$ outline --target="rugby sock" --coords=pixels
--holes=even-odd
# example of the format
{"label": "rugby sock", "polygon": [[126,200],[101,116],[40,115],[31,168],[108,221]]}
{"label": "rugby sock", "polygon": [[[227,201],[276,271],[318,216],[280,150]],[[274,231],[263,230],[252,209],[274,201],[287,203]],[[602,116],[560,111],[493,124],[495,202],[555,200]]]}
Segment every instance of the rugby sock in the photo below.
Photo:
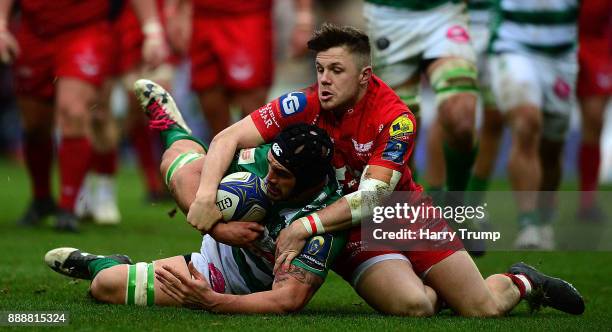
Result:
{"label": "rugby sock", "polygon": [[122,264],[111,258],[98,258],[100,259],[95,259],[90,262],[89,261],[88,268],[90,273],[92,277],[91,278],[92,280],[96,277],[98,273],[105,269]]}
{"label": "rugby sock", "polygon": [[505,275],[511,279],[512,281],[517,287],[519,291],[521,299],[527,296],[531,293],[533,286],[532,288],[532,283],[529,279],[525,274],[514,274],[506,273],[503,275]]}
{"label": "rugby sock", "polygon": [[521,229],[530,225],[534,225],[536,226],[540,224],[539,219],[539,213],[536,211],[530,211],[528,212],[523,212],[519,213],[518,218],[518,222]]}
{"label": "rugby sock", "polygon": [[62,138],[59,148],[58,157],[59,161],[60,181],[60,195],[59,206],[66,211],[72,212],[74,208],[76,198],[90,165],[91,157],[91,145],[87,138],[83,137],[77,137],[75,138]]}
{"label": "rugby sock", "polygon": [[52,136],[48,136],[31,133],[26,133],[24,136],[24,149],[25,163],[30,176],[33,194],[35,199],[45,199],[51,197],[50,186],[50,174],[53,157],[53,140]]}
{"label": "rugby sock", "polygon": [[207,146],[199,139],[187,133],[184,129],[177,125],[172,125],[168,129],[160,131],[160,137],[164,146],[164,150],[168,149],[174,142],[181,140],[190,140],[195,142],[201,146],[207,151]]}
{"label": "rugby sock", "polygon": [[443,147],[445,159],[447,178],[447,187],[448,191],[464,191],[466,189],[471,172],[471,169],[475,159],[477,149],[475,148],[466,153],[452,148],[446,143],[444,143]]}
{"label": "rugby sock", "polygon": [[128,266],[127,286],[126,293],[125,303],[129,305],[148,306],[153,306],[155,303],[155,293],[154,282],[155,278],[154,263],[146,263],[140,262],[136,264]]}
{"label": "rugby sock", "polygon": [[116,149],[112,149],[111,151],[105,152],[98,152],[94,151],[92,155],[92,170],[98,174],[111,176],[116,174],[117,168],[118,158],[118,154]]}
{"label": "rugby sock", "polygon": [[472,206],[480,205],[482,203],[485,194],[489,187],[489,178],[482,178],[474,174],[472,174],[467,185],[466,192],[467,190],[466,197],[466,204]]}
{"label": "rugby sock", "polygon": [[130,139],[137,156],[139,164],[144,176],[146,183],[149,192],[155,193],[159,193],[163,191],[162,182],[159,176],[159,162],[155,155],[153,147],[153,137],[150,130],[145,123],[140,122],[134,125],[133,125],[129,132]]}
{"label": "rugby sock", "polygon": [[590,144],[582,142],[580,146],[578,164],[580,183],[580,190],[582,191],[580,201],[580,205],[582,209],[594,207],[595,202],[595,195],[594,191],[597,189],[597,185],[600,163],[600,144]]}

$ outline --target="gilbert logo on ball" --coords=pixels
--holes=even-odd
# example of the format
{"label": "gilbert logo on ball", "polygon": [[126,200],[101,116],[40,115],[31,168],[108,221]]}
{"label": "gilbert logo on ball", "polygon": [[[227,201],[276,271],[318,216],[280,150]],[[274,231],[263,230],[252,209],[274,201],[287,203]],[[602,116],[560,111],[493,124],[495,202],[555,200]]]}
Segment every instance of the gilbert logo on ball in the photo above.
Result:
{"label": "gilbert logo on ball", "polygon": [[247,172],[237,172],[226,176],[221,181],[217,193],[216,204],[222,214],[224,221],[253,221],[258,222],[263,220],[270,205],[266,192],[264,183],[257,175]]}

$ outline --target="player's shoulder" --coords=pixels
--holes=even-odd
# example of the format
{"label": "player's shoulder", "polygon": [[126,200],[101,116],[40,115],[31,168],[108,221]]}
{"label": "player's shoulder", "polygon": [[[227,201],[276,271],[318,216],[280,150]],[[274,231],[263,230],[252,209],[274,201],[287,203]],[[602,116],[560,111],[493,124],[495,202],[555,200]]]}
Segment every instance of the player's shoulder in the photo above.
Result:
{"label": "player's shoulder", "polygon": [[275,100],[273,102],[278,109],[281,117],[292,117],[306,113],[317,112],[319,107],[317,92],[315,87],[311,86],[304,89],[292,91],[284,94],[280,96]]}
{"label": "player's shoulder", "polygon": [[392,89],[383,81],[375,75],[372,76],[371,86],[374,96],[372,104],[373,107],[379,111],[375,112],[380,115],[377,117],[384,122],[390,122],[401,116],[406,116],[412,119],[413,115],[406,105]]}

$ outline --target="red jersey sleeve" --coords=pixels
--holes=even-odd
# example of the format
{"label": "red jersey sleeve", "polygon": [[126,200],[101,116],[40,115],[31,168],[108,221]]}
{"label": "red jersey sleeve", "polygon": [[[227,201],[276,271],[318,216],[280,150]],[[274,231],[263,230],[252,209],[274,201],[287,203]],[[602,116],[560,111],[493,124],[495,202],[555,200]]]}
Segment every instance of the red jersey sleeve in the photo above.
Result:
{"label": "red jersey sleeve", "polygon": [[408,166],[408,161],[413,150],[416,137],[416,123],[414,115],[409,112],[401,113],[387,122],[377,137],[374,144],[372,157],[369,159],[368,164],[380,166],[392,169],[404,173]]}
{"label": "red jersey sleeve", "polygon": [[317,100],[310,94],[300,91],[295,91],[281,96],[269,103],[249,114],[265,142],[269,142],[284,128],[292,124],[303,122],[311,123],[317,109]]}

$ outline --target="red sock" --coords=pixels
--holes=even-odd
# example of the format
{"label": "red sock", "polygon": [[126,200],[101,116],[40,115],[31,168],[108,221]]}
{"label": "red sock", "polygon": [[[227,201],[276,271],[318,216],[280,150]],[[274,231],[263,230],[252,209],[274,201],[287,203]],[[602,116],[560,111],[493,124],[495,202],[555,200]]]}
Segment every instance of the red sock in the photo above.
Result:
{"label": "red sock", "polygon": [[159,161],[154,152],[153,145],[153,134],[145,123],[139,123],[134,125],[130,131],[130,136],[131,142],[134,148],[146,182],[147,188],[149,192],[161,192],[163,189],[159,173]]}
{"label": "red sock", "polygon": [[50,174],[53,157],[53,140],[52,136],[40,135],[32,133],[28,134],[24,134],[24,151],[25,163],[30,176],[33,194],[35,199],[42,199],[51,198],[50,185]]}
{"label": "red sock", "polygon": [[526,275],[522,274],[516,274],[505,273],[504,275],[508,276],[517,287],[519,291],[521,299],[522,298],[523,298],[530,293],[533,287],[532,288],[532,283]]}
{"label": "red sock", "polygon": [[112,150],[107,152],[100,153],[100,152],[93,151],[91,160],[92,166],[92,170],[96,173],[102,175],[114,176],[117,172],[118,156],[117,149]]}
{"label": "red sock", "polygon": [[71,212],[73,211],[76,198],[86,174],[90,166],[92,149],[88,139],[84,137],[76,138],[62,138],[59,148],[58,157],[59,161],[60,181],[60,197],[59,206],[64,209]]}
{"label": "red sock", "polygon": [[581,198],[581,208],[591,208],[595,203],[595,193],[597,186],[600,162],[600,144],[595,144],[581,143],[579,150],[579,156],[578,165],[580,182]]}

